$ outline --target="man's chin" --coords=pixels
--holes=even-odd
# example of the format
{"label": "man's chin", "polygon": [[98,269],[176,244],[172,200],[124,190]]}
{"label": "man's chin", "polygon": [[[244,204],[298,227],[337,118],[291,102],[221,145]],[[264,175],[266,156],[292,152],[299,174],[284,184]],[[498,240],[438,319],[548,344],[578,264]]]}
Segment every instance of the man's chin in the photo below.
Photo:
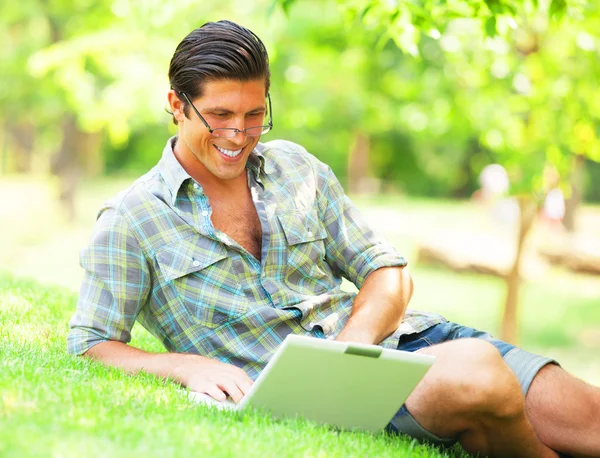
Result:
{"label": "man's chin", "polygon": [[219,169],[213,172],[213,176],[217,179],[221,181],[230,181],[235,180],[242,176],[245,170],[245,161],[243,164],[239,164],[239,170],[236,166],[235,170],[230,167],[225,168],[219,167]]}

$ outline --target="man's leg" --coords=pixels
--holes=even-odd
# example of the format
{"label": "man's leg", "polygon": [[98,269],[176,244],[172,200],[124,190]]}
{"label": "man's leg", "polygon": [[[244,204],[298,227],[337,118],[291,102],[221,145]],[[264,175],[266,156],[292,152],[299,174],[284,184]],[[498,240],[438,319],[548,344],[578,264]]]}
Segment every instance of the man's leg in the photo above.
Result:
{"label": "man's leg", "polygon": [[491,456],[522,457],[557,457],[555,453],[539,440],[525,412],[525,400],[517,379],[494,346],[482,339],[459,339],[424,348],[420,352],[437,356],[436,362],[406,401],[405,405],[408,411],[424,429],[442,438],[456,437],[468,452]]}
{"label": "man's leg", "polygon": [[600,389],[589,385],[571,375],[556,365],[546,365],[536,376],[533,380],[526,396],[525,409],[535,431],[542,442],[553,449],[570,455],[600,457]]}

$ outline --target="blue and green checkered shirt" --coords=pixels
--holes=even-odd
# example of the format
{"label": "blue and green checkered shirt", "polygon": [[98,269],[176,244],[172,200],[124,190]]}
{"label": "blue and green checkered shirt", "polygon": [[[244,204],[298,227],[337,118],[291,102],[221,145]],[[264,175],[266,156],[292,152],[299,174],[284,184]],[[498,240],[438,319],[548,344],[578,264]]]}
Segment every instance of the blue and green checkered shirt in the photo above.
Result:
{"label": "blue and green checkered shirt", "polygon": [[[403,266],[407,262],[387,242],[374,233],[346,195],[330,168],[295,144],[283,141],[259,143],[249,158],[247,172],[251,193],[262,227],[261,262],[212,224],[210,203],[201,186],[190,177],[173,155],[174,137],[168,141],[158,165],[102,208],[89,244],[81,253],[80,262],[85,271],[76,311],[70,322],[68,349],[72,354],[82,354],[96,344],[109,340],[130,342],[132,325],[137,320],[164,344],[168,351],[194,353],[239,366],[253,378],[257,376],[289,333],[335,338],[349,318],[355,294],[341,290],[342,276],[360,288],[370,272],[385,266]],[[385,347],[396,349],[400,335],[419,332],[445,320],[439,315],[409,311],[398,329],[380,344]]]}

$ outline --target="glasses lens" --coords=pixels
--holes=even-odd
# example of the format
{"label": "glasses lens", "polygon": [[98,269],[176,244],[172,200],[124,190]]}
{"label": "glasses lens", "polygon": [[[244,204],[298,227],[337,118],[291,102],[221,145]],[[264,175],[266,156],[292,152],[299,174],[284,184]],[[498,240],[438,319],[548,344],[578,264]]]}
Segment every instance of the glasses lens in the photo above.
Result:
{"label": "glasses lens", "polygon": [[218,129],[213,129],[212,134],[212,135],[216,137],[227,138],[231,138],[235,137],[237,133],[237,129],[227,128],[216,128]]}
{"label": "glasses lens", "polygon": [[[223,138],[232,138],[236,136],[239,131],[237,129],[229,128],[216,128],[218,129],[213,129],[212,134],[213,136]],[[267,125],[265,126],[258,126],[245,129],[245,135],[253,137],[259,136],[266,133],[270,131],[271,127]]]}
{"label": "glasses lens", "polygon": [[[246,135],[256,137],[268,132],[269,128],[268,126],[258,126],[254,127],[248,128],[246,130]],[[265,127],[267,127],[267,129],[265,132]]]}

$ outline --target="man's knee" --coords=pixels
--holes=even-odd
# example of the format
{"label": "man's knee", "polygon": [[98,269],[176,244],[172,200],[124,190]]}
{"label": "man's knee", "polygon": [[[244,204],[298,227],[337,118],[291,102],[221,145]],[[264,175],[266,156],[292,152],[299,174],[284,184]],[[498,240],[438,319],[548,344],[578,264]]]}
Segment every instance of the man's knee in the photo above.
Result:
{"label": "man's knee", "polygon": [[504,362],[498,350],[490,343],[477,339],[466,339],[461,343],[465,350],[465,360],[461,362],[465,365],[465,370],[458,371],[450,380],[455,384],[450,386],[451,390],[461,390],[465,413],[479,413],[500,418],[513,417],[522,413],[524,406],[524,401],[516,376]]}
{"label": "man's knee", "polygon": [[406,401],[409,410],[414,409],[413,415],[420,416],[437,415],[441,421],[440,413],[448,419],[454,419],[457,426],[462,425],[459,429],[464,429],[476,424],[488,421],[511,420],[524,414],[524,400],[517,378],[503,360],[497,349],[488,342],[478,339],[462,339],[431,347],[422,352],[437,355],[437,361],[428,374],[429,380],[424,380],[424,389],[415,392],[418,398]]}

